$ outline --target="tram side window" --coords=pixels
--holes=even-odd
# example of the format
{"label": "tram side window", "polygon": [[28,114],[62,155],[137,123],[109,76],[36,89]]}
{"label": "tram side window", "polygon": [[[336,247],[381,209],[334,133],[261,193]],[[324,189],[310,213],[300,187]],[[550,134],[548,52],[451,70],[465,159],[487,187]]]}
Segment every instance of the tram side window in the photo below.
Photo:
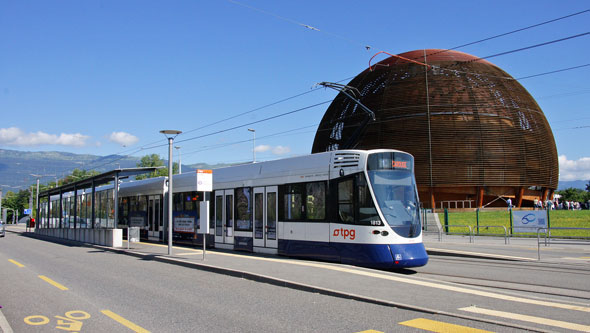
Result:
{"label": "tram side window", "polygon": [[358,224],[365,225],[369,225],[378,226],[382,225],[381,220],[377,211],[369,189],[369,187],[364,174],[357,174],[356,178],[357,184],[358,215]]}
{"label": "tram side window", "polygon": [[354,194],[353,190],[354,184],[354,179],[351,178],[346,180],[340,181],[338,184],[338,209],[339,221],[343,223],[354,223]]}
{"label": "tram side window", "polygon": [[326,182],[313,182],[306,184],[306,197],[307,199],[305,203],[306,206],[305,211],[307,220],[324,220],[326,216]]}
{"label": "tram side window", "polygon": [[247,187],[241,188],[235,188],[235,205],[236,231],[252,231],[252,193],[251,188]]}
{"label": "tram side window", "polygon": [[303,192],[303,184],[291,184],[289,185],[285,185],[284,196],[283,194],[284,202],[284,220],[302,220],[303,218]]}
{"label": "tram side window", "polygon": [[339,220],[341,223],[377,226],[382,224],[371,195],[369,187],[364,175],[361,173],[349,178],[338,182],[338,210]]}
{"label": "tram side window", "polygon": [[283,221],[324,221],[326,218],[326,182],[315,182],[292,184],[283,185],[279,189],[279,215]]}
{"label": "tram side window", "polygon": [[179,212],[183,211],[183,207],[182,194],[180,193],[176,193],[174,194],[173,195],[173,209],[175,212]]}
{"label": "tram side window", "polygon": [[187,192],[183,193],[184,199],[184,206],[185,211],[192,211],[196,213],[198,213],[198,201],[202,201],[201,200],[197,192],[193,191],[194,192]]}

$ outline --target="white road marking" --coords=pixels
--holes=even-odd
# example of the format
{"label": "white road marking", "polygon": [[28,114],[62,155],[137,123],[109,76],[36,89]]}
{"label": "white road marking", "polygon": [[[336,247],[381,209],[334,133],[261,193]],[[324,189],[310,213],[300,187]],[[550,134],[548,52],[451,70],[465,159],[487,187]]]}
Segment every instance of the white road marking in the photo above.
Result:
{"label": "white road marking", "polygon": [[[476,256],[480,256],[492,258],[510,259],[514,260],[533,261],[537,261],[537,259],[522,257],[493,254],[482,253],[478,252],[460,251],[456,250],[442,249],[428,247],[426,250],[445,252],[456,254],[471,255]],[[535,250],[537,250],[536,247]]]}
{"label": "white road marking", "polygon": [[0,329],[5,333],[13,333],[13,331],[11,327],[0,309]]}
{"label": "white road marking", "polygon": [[562,321],[533,316],[518,314],[510,312],[506,312],[487,309],[481,308],[474,306],[469,306],[471,307],[459,308],[459,310],[480,314],[511,319],[539,324],[584,332],[590,332],[590,326]]}

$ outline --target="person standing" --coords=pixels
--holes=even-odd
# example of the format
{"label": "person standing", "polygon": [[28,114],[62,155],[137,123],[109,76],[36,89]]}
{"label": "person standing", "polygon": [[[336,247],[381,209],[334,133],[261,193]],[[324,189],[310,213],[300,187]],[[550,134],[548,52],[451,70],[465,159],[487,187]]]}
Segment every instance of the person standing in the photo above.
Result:
{"label": "person standing", "polygon": [[511,210],[512,206],[512,201],[509,197],[506,202],[507,204],[508,210]]}

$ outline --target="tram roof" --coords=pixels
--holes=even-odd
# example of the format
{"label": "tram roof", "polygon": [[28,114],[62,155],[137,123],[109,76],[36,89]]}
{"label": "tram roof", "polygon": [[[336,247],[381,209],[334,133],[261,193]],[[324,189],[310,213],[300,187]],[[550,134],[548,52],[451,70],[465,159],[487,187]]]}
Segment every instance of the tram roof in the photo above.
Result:
{"label": "tram roof", "polygon": [[117,176],[120,179],[141,174],[153,172],[161,167],[142,167],[140,168],[122,168],[116,169],[94,176],[78,181],[40,192],[38,196],[42,197],[49,196],[71,191],[78,190],[95,187],[114,181]]}

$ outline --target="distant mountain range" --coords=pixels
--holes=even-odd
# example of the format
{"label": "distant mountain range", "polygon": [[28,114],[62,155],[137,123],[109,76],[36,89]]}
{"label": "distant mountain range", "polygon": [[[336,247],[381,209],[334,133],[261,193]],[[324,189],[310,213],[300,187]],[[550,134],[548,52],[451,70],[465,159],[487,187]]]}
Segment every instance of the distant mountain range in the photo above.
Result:
{"label": "distant mountain range", "polygon": [[559,181],[558,188],[558,190],[564,190],[568,188],[575,188],[585,190],[586,186],[589,182],[589,180],[576,180],[574,181]]}
{"label": "distant mountain range", "polygon": [[[117,155],[100,156],[83,154],[77,154],[62,152],[31,152],[0,149],[0,187],[5,192],[10,191],[14,192],[24,189],[28,186],[36,183],[36,176],[32,176],[32,174],[41,176],[41,183],[48,183],[54,181],[70,174],[74,169],[95,170],[100,172],[104,172],[119,168],[129,168],[136,167],[142,157],[133,157]],[[198,168],[209,169],[227,166],[222,164],[217,165],[199,164],[193,165],[182,165],[182,173],[194,171]]]}

